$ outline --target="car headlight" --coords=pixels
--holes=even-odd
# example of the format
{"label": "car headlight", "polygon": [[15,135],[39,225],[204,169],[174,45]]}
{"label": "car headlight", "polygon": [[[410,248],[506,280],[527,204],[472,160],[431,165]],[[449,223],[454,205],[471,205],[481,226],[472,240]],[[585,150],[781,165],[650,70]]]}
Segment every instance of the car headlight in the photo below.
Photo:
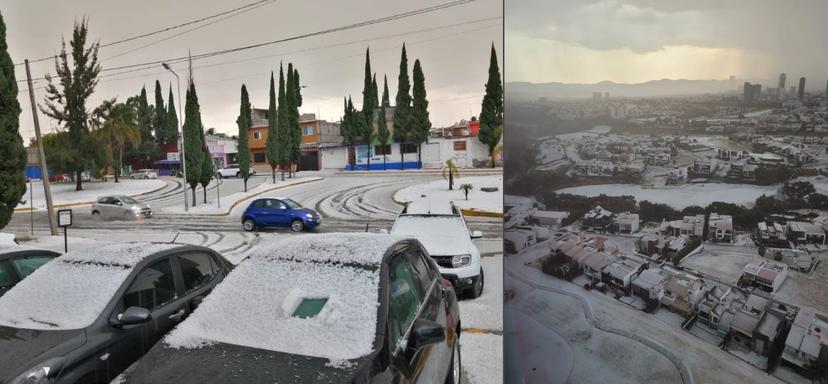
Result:
{"label": "car headlight", "polygon": [[471,262],[471,255],[469,254],[464,254],[462,255],[457,255],[453,256],[452,261],[452,263],[453,267],[457,267],[468,266]]}
{"label": "car headlight", "polygon": [[313,218],[313,215],[310,213],[306,213],[306,217],[309,218]]}
{"label": "car headlight", "polygon": [[64,358],[54,358],[26,371],[11,381],[10,384],[47,384],[51,382],[51,378],[59,371],[64,362]]}

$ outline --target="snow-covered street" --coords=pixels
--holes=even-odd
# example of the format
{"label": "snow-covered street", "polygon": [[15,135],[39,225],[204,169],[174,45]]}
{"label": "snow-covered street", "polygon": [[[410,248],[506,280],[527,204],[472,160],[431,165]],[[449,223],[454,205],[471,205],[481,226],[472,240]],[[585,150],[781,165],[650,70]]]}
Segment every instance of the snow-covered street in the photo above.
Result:
{"label": "snow-covered street", "polygon": [[[151,205],[158,213],[152,219],[133,221],[99,221],[92,218],[88,206],[73,207],[75,223],[69,229],[69,250],[75,250],[96,247],[103,243],[119,243],[133,241],[177,242],[211,247],[236,265],[257,248],[294,234],[288,229],[269,229],[256,232],[243,232],[240,222],[241,214],[250,200],[241,201],[233,208],[219,213],[213,203],[216,197],[215,185],[211,184],[207,190],[208,205],[203,205],[201,186],[196,190],[197,204],[190,215],[183,215],[183,188],[177,180],[165,179],[161,189],[135,198]],[[394,200],[394,194],[404,188],[440,180],[438,175],[429,174],[356,176],[331,173],[318,174],[310,173],[272,185],[269,177],[257,176],[248,181],[248,194],[244,194],[241,179],[221,179],[219,186],[223,208],[231,206],[233,197],[246,196],[291,198],[306,207],[315,209],[322,217],[322,225],[315,231],[322,235],[332,232],[359,232],[389,229],[401,205]],[[462,360],[466,383],[494,384],[502,382],[503,338],[502,222],[500,218],[468,217],[469,230],[482,230],[484,237],[474,241],[481,253],[483,267],[486,278],[483,293],[479,298],[461,300],[459,304],[464,332],[461,338]],[[17,212],[4,233],[28,232],[32,216],[37,239],[27,244],[63,252],[63,236],[49,236],[45,211]]]}

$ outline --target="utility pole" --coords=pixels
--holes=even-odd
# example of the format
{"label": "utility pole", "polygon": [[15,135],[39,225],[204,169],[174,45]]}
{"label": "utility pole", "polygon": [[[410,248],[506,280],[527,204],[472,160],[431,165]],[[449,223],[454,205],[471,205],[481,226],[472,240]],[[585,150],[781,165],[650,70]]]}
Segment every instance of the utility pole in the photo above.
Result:
{"label": "utility pole", "polygon": [[39,125],[39,121],[30,72],[29,62],[26,58],[25,63],[28,86],[36,137],[38,148],[38,154],[41,171],[41,177],[44,189],[51,235],[55,236],[59,235],[55,221],[55,217],[48,172],[45,158],[45,154]]}

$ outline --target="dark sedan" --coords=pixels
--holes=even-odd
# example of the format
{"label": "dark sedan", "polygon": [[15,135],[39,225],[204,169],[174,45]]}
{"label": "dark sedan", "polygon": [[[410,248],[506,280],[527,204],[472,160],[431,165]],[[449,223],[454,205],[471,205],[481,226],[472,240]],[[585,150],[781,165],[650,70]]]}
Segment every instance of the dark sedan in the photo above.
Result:
{"label": "dark sedan", "polygon": [[48,384],[106,383],[136,361],[170,330],[185,318],[230,271],[231,264],[209,248],[177,244],[129,243],[102,246],[91,249],[70,252],[41,267],[0,298],[0,384]]}
{"label": "dark sedan", "polygon": [[61,255],[59,253],[26,246],[16,245],[9,246],[0,246],[0,296],[3,296],[5,292],[9,290],[26,277],[46,263]]}
{"label": "dark sedan", "polygon": [[437,267],[418,241],[389,235],[363,234],[299,235],[256,251],[238,266],[188,320],[179,326],[152,349],[124,379],[128,383],[395,383],[458,383],[460,379],[460,319],[454,290],[449,283],[441,278]]}

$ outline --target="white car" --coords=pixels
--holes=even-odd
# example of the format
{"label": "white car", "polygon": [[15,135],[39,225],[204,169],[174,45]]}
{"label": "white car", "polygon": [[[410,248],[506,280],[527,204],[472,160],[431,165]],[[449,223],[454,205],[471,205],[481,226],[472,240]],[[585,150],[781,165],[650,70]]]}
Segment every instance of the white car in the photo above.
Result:
{"label": "white car", "polygon": [[138,170],[133,172],[129,177],[131,179],[157,179],[158,176],[156,171],[152,169],[140,169]]}
{"label": "white car", "polygon": [[[218,170],[216,174],[216,178],[235,177],[241,177],[240,169],[238,164],[231,164],[223,168]],[[249,175],[255,175],[255,170],[253,167],[249,167]]]}
{"label": "white car", "polygon": [[435,211],[430,208],[426,209],[408,204],[397,217],[389,233],[414,237],[421,242],[430,255],[439,266],[441,275],[452,283],[459,296],[471,298],[479,297],[483,293],[484,279],[484,274],[481,266],[480,251],[471,239],[482,238],[482,233],[478,231],[469,231],[462,213],[452,204],[446,209]]}

